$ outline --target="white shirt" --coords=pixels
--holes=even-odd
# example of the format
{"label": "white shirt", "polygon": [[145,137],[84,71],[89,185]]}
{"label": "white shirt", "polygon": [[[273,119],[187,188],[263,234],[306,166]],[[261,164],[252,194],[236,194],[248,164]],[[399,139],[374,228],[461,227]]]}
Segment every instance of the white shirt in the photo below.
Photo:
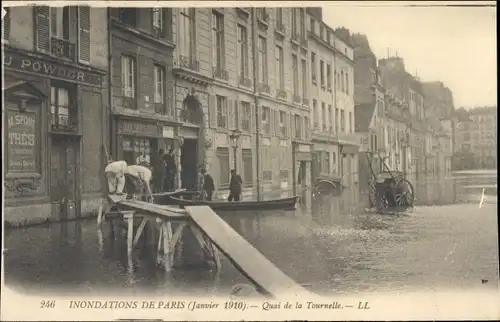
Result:
{"label": "white shirt", "polygon": [[130,165],[126,168],[124,173],[134,177],[137,178],[141,179],[149,183],[152,177],[152,171],[146,167],[139,165]]}
{"label": "white shirt", "polygon": [[127,164],[125,161],[115,161],[108,164],[105,169],[105,172],[112,172],[114,173],[123,175],[128,165]]}

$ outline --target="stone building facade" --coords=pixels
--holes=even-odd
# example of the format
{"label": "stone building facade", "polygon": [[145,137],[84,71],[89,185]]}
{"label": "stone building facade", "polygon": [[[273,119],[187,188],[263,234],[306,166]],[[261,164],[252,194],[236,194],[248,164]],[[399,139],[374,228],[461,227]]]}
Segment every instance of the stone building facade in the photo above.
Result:
{"label": "stone building facade", "polygon": [[[175,106],[178,115],[191,115],[194,109],[190,104],[198,106],[203,117],[199,120],[191,120],[181,117],[179,134],[182,143],[180,162],[181,173],[196,171],[201,167],[207,168],[216,181],[217,195],[222,198],[228,194],[229,170],[235,168],[242,176],[244,183],[244,196],[256,196],[273,189],[290,189],[295,185],[310,185],[310,145],[308,141],[309,107],[304,97],[300,74],[307,70],[307,65],[293,63],[307,56],[307,42],[303,41],[305,33],[305,11],[301,8],[184,8],[174,10],[174,37],[177,43],[174,53]],[[188,152],[185,143],[192,140],[192,151]],[[183,152],[196,157],[182,157]],[[196,164],[187,162],[196,159]],[[297,75],[297,83],[293,83]]]}
{"label": "stone building facade", "polygon": [[151,161],[159,153],[160,149],[167,150],[172,147],[177,151],[179,147],[178,133],[179,124],[173,102],[173,96],[172,55],[174,46],[172,28],[172,10],[167,8],[109,8],[109,20],[111,40],[110,70],[111,122],[111,142],[110,155],[115,160],[124,160],[130,164],[136,164],[140,155]]}
{"label": "stone building facade", "polygon": [[7,7],[7,13],[3,20],[2,48],[4,52],[3,63],[5,74],[2,91],[5,100],[4,155],[5,221],[12,224],[32,223],[47,220],[62,220],[75,218],[95,208],[102,197],[103,178],[102,173],[105,161],[106,136],[109,130],[106,111],[108,106],[108,57],[107,12],[106,8],[93,8],[85,6],[56,7],[40,6]]}

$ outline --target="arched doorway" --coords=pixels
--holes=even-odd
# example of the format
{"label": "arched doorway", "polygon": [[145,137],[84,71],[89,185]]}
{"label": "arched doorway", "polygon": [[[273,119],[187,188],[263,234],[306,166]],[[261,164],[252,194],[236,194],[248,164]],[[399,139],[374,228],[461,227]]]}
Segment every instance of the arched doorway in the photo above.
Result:
{"label": "arched doorway", "polygon": [[199,169],[200,162],[203,158],[203,152],[200,148],[200,142],[203,142],[202,137],[204,134],[204,117],[201,103],[194,94],[194,90],[187,95],[183,102],[183,108],[180,116],[185,125],[192,125],[190,128],[192,132],[193,127],[198,127],[197,136],[183,136],[183,143],[180,150],[180,159],[181,171],[180,175],[181,183],[181,188],[189,190],[197,190]]}

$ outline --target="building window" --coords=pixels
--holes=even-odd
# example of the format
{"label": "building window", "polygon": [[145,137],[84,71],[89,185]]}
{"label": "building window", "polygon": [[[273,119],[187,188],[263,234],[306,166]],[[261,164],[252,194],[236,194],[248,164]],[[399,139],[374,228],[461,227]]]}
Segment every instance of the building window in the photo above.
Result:
{"label": "building window", "polygon": [[230,179],[229,169],[231,169],[230,166],[229,149],[224,147],[225,148],[220,147],[216,149],[216,155],[218,167],[219,176],[218,189],[227,189],[229,185]]}
{"label": "building window", "polygon": [[279,114],[279,122],[280,132],[280,136],[284,137],[287,135],[286,126],[286,112],[282,111],[280,111]]}
{"label": "building window", "polygon": [[259,36],[258,46],[259,58],[258,62],[259,64],[259,82],[262,84],[268,84],[267,73],[268,68],[267,63],[267,43],[266,38]]}
{"label": "building window", "polygon": [[247,31],[246,27],[242,26],[243,25],[238,25],[238,60],[240,78],[244,78],[248,77],[248,38]]}
{"label": "building window", "polygon": [[301,38],[302,40],[306,39],[305,32],[305,24],[306,26],[305,19],[305,9],[303,8],[299,8],[300,12],[300,32]]}
{"label": "building window", "polygon": [[353,133],[352,124],[353,124],[352,121],[352,112],[349,112],[349,132],[352,133]]}
{"label": "building window", "polygon": [[67,40],[69,39],[69,32],[70,28],[69,19],[70,21],[69,14],[69,7],[50,7],[51,15],[51,36],[58,39]]}
{"label": "building window", "polygon": [[346,70],[345,77],[345,90],[346,94],[349,94],[349,76],[347,71]]}
{"label": "building window", "polygon": [[123,23],[133,27],[136,27],[137,23],[137,8],[120,8],[119,11],[119,21]]}
{"label": "building window", "polygon": [[345,119],[344,110],[341,110],[340,113],[340,122],[341,132],[344,133],[345,131]]}
{"label": "building window", "polygon": [[317,103],[316,99],[314,99],[312,100],[313,110],[313,121],[314,129],[317,129],[319,125],[318,119],[319,121],[319,116],[317,108]]}
{"label": "building window", "polygon": [[242,122],[242,129],[245,131],[249,132],[250,130],[250,125],[252,116],[251,113],[251,107],[249,102],[241,102],[242,116],[241,118]]}
{"label": "building window", "polygon": [[301,62],[302,64],[301,68],[302,74],[302,96],[305,100],[306,99],[308,95],[307,88],[307,82],[306,80],[308,79],[307,75],[307,71],[306,60],[304,59],[303,58]]}
{"label": "building window", "polygon": [[252,187],[253,185],[253,163],[252,150],[250,149],[242,149],[242,153],[243,173],[243,185],[247,187]]}
{"label": "building window", "polygon": [[152,20],[153,32],[155,36],[163,38],[166,37],[166,26],[167,9],[163,8],[152,8]]}
{"label": "building window", "polygon": [[225,64],[224,60],[225,56],[224,31],[224,16],[218,12],[214,10],[212,13],[212,39],[214,66],[217,70],[224,70]]}
{"label": "building window", "polygon": [[336,82],[336,88],[339,92],[341,89],[340,74],[339,72],[335,72]]}
{"label": "building window", "polygon": [[313,52],[311,52],[311,65],[312,83],[315,84],[316,84],[317,77],[316,70],[316,54]]}
{"label": "building window", "polygon": [[304,117],[304,129],[305,135],[307,140],[309,140],[309,133],[310,125],[310,121],[309,117]]}
{"label": "building window", "polygon": [[292,61],[293,81],[293,88],[294,96],[299,96],[299,86],[298,81],[299,83],[298,66],[298,59],[297,55],[293,54],[292,55]]}
{"label": "building window", "polygon": [[77,115],[73,109],[75,97],[74,98],[75,91],[67,87],[61,87],[56,84],[52,84],[51,89],[51,126],[53,131],[58,131],[62,130],[68,132],[76,131],[77,124],[76,119]]}
{"label": "building window", "polygon": [[315,20],[312,16],[310,19],[310,27],[311,33],[315,34]]}
{"label": "building window", "polygon": [[261,121],[263,133],[268,134],[270,134],[270,108],[268,107],[263,106],[262,108],[262,112]]}
{"label": "building window", "polygon": [[339,129],[339,124],[340,126],[339,121],[340,121],[339,118],[339,109],[337,108],[335,108],[335,131],[336,133]]}
{"label": "building window", "polygon": [[328,105],[328,112],[326,118],[327,122],[329,125],[329,131],[331,132],[333,129],[333,116],[332,105]]}
{"label": "building window", "polygon": [[[121,58],[122,74],[121,72],[122,82],[123,97],[130,103],[136,96],[136,62],[135,58],[127,56],[122,56]],[[135,103],[133,107],[127,104],[126,103],[126,107],[135,108]]]}
{"label": "building window", "polygon": [[228,114],[227,101],[226,97],[221,96],[217,95],[216,98],[217,106],[217,127],[222,128],[227,128],[227,120]]}
{"label": "building window", "polygon": [[320,60],[320,83],[323,88],[325,86],[325,82],[324,67],[324,61],[322,60]]}
{"label": "building window", "polygon": [[268,22],[268,14],[266,10],[266,8],[257,8],[257,18],[262,21],[267,22]]}
{"label": "building window", "polygon": [[321,104],[321,109],[322,131],[326,131],[326,125],[327,127],[326,118],[326,105],[323,101]]}
{"label": "building window", "polygon": [[282,27],[283,25],[283,9],[281,8],[277,8],[276,15],[276,22],[278,27]]}
{"label": "building window", "polygon": [[327,64],[327,88],[330,89],[332,88],[332,82],[331,65],[329,64]]}
{"label": "building window", "polygon": [[195,16],[195,8],[179,8],[180,12],[179,17],[180,21],[179,26],[180,30],[179,35],[179,51],[180,55],[186,57],[191,58],[195,58],[196,54],[196,39]]}
{"label": "building window", "polygon": [[330,174],[330,152],[326,151],[322,151],[323,157],[323,162],[322,169],[325,174]]}
{"label": "building window", "polygon": [[345,89],[344,76],[344,71],[341,71],[341,91],[345,93]]}
{"label": "building window", "polygon": [[283,90],[284,88],[284,63],[283,48],[279,46],[276,46],[276,50],[275,52],[276,58],[277,84],[279,89]]}
{"label": "building window", "polygon": [[297,26],[297,8],[291,8],[292,13],[291,17],[292,33],[292,39],[298,39]]}
{"label": "building window", "polygon": [[302,117],[299,115],[295,115],[295,137],[299,139],[302,137]]}

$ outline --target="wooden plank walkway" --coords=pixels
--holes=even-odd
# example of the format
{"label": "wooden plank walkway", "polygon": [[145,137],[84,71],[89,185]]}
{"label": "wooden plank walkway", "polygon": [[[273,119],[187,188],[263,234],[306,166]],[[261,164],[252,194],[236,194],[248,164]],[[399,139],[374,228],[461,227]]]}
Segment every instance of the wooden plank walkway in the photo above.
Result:
{"label": "wooden plank walkway", "polygon": [[287,295],[292,295],[311,296],[312,294],[294,281],[280,270],[222,219],[208,206],[186,206],[185,209],[193,220],[198,226],[208,237],[231,261],[235,267],[258,287],[260,292],[275,297],[280,294]]}

